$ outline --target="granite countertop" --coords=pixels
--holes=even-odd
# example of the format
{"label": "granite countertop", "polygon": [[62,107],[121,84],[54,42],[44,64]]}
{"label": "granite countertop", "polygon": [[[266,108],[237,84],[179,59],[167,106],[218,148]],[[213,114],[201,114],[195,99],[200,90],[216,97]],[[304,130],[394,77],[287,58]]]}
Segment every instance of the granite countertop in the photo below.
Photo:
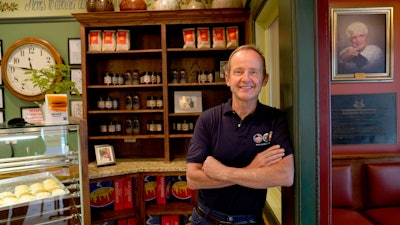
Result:
{"label": "granite countertop", "polygon": [[170,162],[165,162],[164,159],[117,159],[115,165],[113,165],[98,167],[97,166],[96,162],[89,163],[88,167],[89,175],[89,179],[94,179],[108,177],[113,176],[124,175],[141,172],[186,172],[186,161],[183,159],[177,159]]}

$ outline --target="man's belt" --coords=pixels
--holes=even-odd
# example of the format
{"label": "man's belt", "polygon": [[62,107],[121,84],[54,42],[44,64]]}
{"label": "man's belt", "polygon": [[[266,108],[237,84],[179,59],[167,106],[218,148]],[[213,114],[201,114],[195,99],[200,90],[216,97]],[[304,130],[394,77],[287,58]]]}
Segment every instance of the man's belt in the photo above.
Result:
{"label": "man's belt", "polygon": [[253,224],[256,222],[253,217],[253,219],[245,219],[245,218],[241,221],[231,221],[233,222],[221,220],[212,215],[208,214],[207,217],[205,211],[200,207],[196,207],[196,210],[199,215],[204,218],[208,221],[215,225],[232,225],[249,224]]}

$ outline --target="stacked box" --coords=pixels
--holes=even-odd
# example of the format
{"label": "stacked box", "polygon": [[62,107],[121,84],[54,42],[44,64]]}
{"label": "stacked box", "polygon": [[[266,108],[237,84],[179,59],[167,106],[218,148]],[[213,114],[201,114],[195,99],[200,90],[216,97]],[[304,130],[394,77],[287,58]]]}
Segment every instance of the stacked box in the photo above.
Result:
{"label": "stacked box", "polygon": [[106,181],[102,182],[90,183],[90,207],[92,211],[102,210],[107,209],[113,209],[114,207],[114,192],[113,181]]}

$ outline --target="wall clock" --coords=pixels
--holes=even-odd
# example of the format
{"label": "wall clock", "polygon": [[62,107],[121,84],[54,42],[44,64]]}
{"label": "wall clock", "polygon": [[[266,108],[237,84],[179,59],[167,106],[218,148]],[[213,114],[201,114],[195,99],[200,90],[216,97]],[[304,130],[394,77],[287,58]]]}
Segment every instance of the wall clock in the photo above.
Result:
{"label": "wall clock", "polygon": [[1,67],[3,76],[3,82],[4,84],[12,94],[25,101],[36,101],[44,99],[44,98],[39,87],[34,87],[33,83],[25,80],[30,78],[30,74],[25,74],[26,71],[33,69],[40,69],[47,68],[51,65],[62,64],[62,59],[57,49],[45,40],[33,37],[28,37],[19,40],[12,44],[7,50],[3,58]]}

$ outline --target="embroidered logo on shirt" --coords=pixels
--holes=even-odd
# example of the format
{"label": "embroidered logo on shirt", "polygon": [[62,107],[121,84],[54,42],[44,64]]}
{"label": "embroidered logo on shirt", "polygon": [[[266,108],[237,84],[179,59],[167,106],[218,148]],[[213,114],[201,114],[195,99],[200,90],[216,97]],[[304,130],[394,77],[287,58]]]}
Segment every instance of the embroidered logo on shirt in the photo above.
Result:
{"label": "embroidered logo on shirt", "polygon": [[255,134],[253,137],[253,141],[258,145],[256,146],[261,146],[265,145],[270,144],[271,140],[272,140],[272,136],[273,132],[271,131],[269,132],[262,134],[264,135],[259,134]]}
{"label": "embroidered logo on shirt", "polygon": [[263,139],[261,134],[255,134],[253,137],[253,141],[258,144],[259,142],[260,144],[263,140]]}

